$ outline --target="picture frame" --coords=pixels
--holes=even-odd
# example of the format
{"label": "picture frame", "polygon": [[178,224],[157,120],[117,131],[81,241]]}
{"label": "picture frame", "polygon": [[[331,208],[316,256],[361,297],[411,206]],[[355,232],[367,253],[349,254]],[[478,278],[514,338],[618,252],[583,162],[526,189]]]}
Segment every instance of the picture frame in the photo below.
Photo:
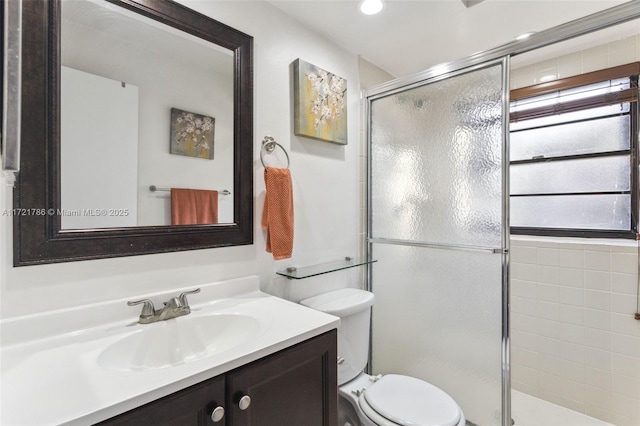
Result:
{"label": "picture frame", "polygon": [[292,65],[294,96],[293,100],[294,108],[294,134],[323,141],[344,145],[348,144],[347,129],[347,83],[346,79],[300,59],[296,59]]}
{"label": "picture frame", "polygon": [[171,107],[170,153],[173,154],[213,160],[214,158],[214,146],[215,118]]}

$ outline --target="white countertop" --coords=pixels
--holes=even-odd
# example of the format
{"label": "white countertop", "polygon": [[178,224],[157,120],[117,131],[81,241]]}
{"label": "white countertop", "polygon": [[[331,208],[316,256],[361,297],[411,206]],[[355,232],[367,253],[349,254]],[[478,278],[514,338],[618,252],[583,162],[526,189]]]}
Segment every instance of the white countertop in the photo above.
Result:
{"label": "white countertop", "polygon": [[[138,371],[128,371],[106,368],[98,362],[99,357],[110,345],[147,327],[163,326],[159,323],[144,325],[135,323],[142,306],[128,307],[125,302],[133,298],[0,321],[0,336],[2,340],[0,351],[0,425],[5,426],[73,424],[82,425],[96,423],[223,373],[338,327],[339,318],[260,292],[257,276],[202,285],[200,294],[188,296],[192,309],[192,314],[168,321],[178,321],[194,316],[216,314],[248,315],[258,320],[260,330],[249,339],[223,352],[171,367]],[[142,296],[161,301],[193,287],[168,292]]]}

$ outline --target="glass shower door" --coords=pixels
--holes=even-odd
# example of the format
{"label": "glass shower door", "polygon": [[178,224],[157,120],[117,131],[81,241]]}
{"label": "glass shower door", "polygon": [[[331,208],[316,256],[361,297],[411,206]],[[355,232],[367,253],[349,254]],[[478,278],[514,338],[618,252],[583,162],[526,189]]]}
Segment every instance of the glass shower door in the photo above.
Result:
{"label": "glass shower door", "polygon": [[508,252],[506,178],[507,58],[382,91],[367,97],[369,112],[369,239],[371,256],[379,261],[371,268],[370,285],[377,298],[373,312],[372,369],[373,374],[400,373],[424,379],[449,393],[460,405],[468,421],[478,425],[508,424],[509,408],[507,276]]}

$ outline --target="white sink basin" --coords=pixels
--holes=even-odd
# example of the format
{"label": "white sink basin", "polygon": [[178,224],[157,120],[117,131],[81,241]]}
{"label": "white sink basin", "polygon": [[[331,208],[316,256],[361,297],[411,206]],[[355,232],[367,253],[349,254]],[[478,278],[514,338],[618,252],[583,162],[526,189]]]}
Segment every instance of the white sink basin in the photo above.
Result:
{"label": "white sink basin", "polygon": [[161,369],[191,362],[219,354],[229,350],[247,341],[257,335],[260,329],[260,321],[250,316],[241,314],[223,314],[191,315],[144,325],[135,325],[138,329],[133,333],[113,343],[100,353],[97,363],[103,368],[121,371],[141,371]]}

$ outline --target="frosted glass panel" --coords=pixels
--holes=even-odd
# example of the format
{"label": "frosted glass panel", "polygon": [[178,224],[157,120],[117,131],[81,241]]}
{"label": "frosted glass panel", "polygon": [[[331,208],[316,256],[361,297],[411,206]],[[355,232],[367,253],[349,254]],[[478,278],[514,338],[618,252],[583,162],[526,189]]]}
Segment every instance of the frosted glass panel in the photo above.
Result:
{"label": "frosted glass panel", "polygon": [[510,153],[511,161],[529,159],[543,155],[547,158],[560,156],[622,150],[628,150],[630,141],[630,117],[626,115],[607,118],[520,131],[510,133]]}
{"label": "frosted glass panel", "polygon": [[591,158],[572,160],[535,163],[518,164],[510,166],[510,176],[511,194],[537,194],[560,193],[620,191],[630,191],[630,162],[628,154],[623,156]]}
{"label": "frosted glass panel", "polygon": [[448,250],[379,243],[380,239],[397,240],[453,246],[502,248],[503,162],[503,109],[502,65],[496,65],[410,89],[371,101],[370,107],[371,179],[370,229],[374,242],[371,255],[379,261],[373,266],[372,287],[377,299],[373,311],[372,367],[375,374],[398,373],[421,378],[443,389],[457,401],[469,421],[482,426],[502,424],[502,255],[482,252]]}
{"label": "frosted glass panel", "polygon": [[502,126],[502,103],[501,66],[493,66],[374,100],[371,105],[372,223],[373,237],[479,246],[499,246],[501,242]]}
{"label": "frosted glass panel", "polygon": [[579,229],[597,229],[630,230],[630,195],[576,195],[578,196],[511,197],[511,226],[518,227],[527,227]]}
{"label": "frosted glass panel", "polygon": [[399,373],[421,378],[443,389],[457,401],[468,420],[478,425],[499,425],[501,421],[501,255],[374,244],[373,255],[378,261],[373,267],[373,290],[376,296],[373,312],[373,374]]}

